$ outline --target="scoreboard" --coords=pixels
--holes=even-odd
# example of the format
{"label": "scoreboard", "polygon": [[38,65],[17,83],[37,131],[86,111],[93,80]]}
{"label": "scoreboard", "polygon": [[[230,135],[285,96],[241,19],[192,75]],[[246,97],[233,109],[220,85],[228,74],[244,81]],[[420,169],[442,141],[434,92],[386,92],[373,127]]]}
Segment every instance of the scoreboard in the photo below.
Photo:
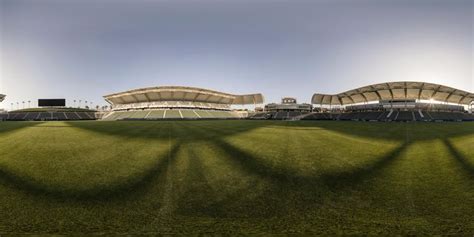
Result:
{"label": "scoreboard", "polygon": [[66,100],[64,99],[39,99],[38,102],[38,106],[41,107],[64,107],[66,104]]}

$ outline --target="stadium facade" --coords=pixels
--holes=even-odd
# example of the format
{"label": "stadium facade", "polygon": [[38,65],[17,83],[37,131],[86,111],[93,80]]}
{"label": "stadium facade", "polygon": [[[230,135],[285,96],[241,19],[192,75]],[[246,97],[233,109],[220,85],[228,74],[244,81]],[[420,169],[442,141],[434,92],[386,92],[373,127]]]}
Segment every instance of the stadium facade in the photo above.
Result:
{"label": "stadium facade", "polygon": [[231,105],[258,105],[264,103],[264,97],[261,93],[242,95],[237,95],[205,89],[192,87],[174,86],[162,86],[160,87],[151,87],[138,89],[107,95],[103,97],[111,105],[111,111],[103,116],[103,120],[148,120],[171,119],[235,119],[247,117],[248,113],[243,111],[232,111]]}
{"label": "stadium facade", "polygon": [[[167,86],[143,88],[116,93],[104,96],[105,101],[110,104],[110,110],[97,112],[93,110],[74,108],[43,108],[18,110],[0,114],[0,120],[87,120],[91,119],[110,120],[151,120],[174,119],[244,119],[313,120],[342,120],[365,121],[474,121],[472,111],[474,100],[474,94],[466,91],[442,85],[431,83],[402,81],[369,85],[336,94],[315,93],[312,97],[311,104],[298,104],[295,98],[287,97],[283,98],[281,103],[272,103],[265,105],[265,110],[260,109],[264,102],[264,97],[260,93],[240,95],[231,94],[207,89],[179,86]],[[234,108],[237,105],[247,106],[252,104],[256,109],[252,111]],[[0,94],[0,102],[6,96]]]}
{"label": "stadium facade", "polygon": [[255,119],[272,119],[283,120],[293,118],[312,112],[312,105],[305,103],[299,104],[296,99],[292,97],[284,97],[281,99],[281,103],[272,103],[265,105],[263,113],[259,113],[252,117]]}
{"label": "stadium facade", "polygon": [[471,105],[474,100],[474,94],[458,89],[442,85],[422,82],[390,82],[384,83],[370,85],[351,90],[334,95],[317,93],[312,96],[312,104],[317,105],[328,105],[337,106],[381,101],[408,100],[428,100],[454,104],[461,105]]}
{"label": "stadium facade", "polygon": [[[4,113],[6,111],[0,108],[0,115],[1,113],[0,117],[0,121],[3,119],[1,118],[5,116]],[[2,100],[4,100],[6,96],[2,94],[0,94],[0,103],[4,101]]]}
{"label": "stadium facade", "polygon": [[400,82],[392,82],[369,85],[337,94],[329,94],[315,93],[312,97],[312,103],[315,108],[316,112],[303,119],[325,119],[348,120],[381,121],[451,121],[474,120],[473,114],[468,113],[465,108],[472,110],[472,105],[474,101],[474,94],[466,91],[438,84],[421,82],[411,82],[404,81]]}

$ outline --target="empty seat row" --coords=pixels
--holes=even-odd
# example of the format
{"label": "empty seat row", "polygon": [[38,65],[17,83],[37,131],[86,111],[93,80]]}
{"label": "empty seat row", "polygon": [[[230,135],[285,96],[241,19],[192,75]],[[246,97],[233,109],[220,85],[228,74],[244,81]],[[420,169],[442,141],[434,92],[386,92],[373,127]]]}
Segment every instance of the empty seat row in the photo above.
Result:
{"label": "empty seat row", "polygon": [[227,119],[240,118],[239,114],[235,112],[231,111],[209,110],[183,109],[168,109],[166,110],[149,110],[127,111],[112,111],[105,115],[102,119],[111,121],[116,120],[148,120],[171,119]]}
{"label": "empty seat row", "polygon": [[96,118],[94,112],[12,112],[8,113],[2,115],[1,120],[24,121],[34,121],[55,120],[92,120]]}
{"label": "empty seat row", "polygon": [[366,121],[474,121],[474,114],[470,114],[461,112],[443,112],[423,111],[419,110],[409,111],[397,111],[381,111],[359,112],[348,112],[340,114],[324,113],[315,113],[309,114],[301,119],[304,120],[343,120]]}

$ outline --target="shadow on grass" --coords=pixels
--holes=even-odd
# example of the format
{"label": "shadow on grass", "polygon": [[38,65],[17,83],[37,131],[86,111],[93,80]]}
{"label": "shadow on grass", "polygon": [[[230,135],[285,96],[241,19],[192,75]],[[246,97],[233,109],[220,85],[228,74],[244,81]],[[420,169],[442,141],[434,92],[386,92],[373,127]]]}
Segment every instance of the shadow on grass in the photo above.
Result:
{"label": "shadow on grass", "polygon": [[411,141],[425,140],[442,139],[448,137],[456,137],[474,134],[474,128],[473,123],[466,122],[454,123],[450,122],[442,123],[432,123],[416,122],[412,123],[392,122],[388,123],[382,122],[365,122],[343,121],[297,121],[293,122],[284,122],[273,124],[274,127],[279,126],[283,128],[288,128],[297,127],[301,129],[304,128],[311,128],[316,127],[344,134],[363,138],[367,138],[388,140],[405,141],[407,131],[410,135]]}
{"label": "shadow on grass", "polygon": [[[230,192],[223,187],[212,187],[207,178],[205,172],[201,157],[195,154],[194,150],[189,148],[187,157],[189,164],[183,184],[184,191],[181,192],[178,199],[176,213],[180,215],[192,217],[231,218],[246,218],[250,217],[269,218],[276,216],[284,216],[288,211],[288,200],[280,200],[288,196],[289,192],[293,192],[287,184],[283,184],[276,185],[272,184],[265,186],[265,190],[257,190],[257,184],[248,186],[253,189],[237,189]],[[254,182],[259,182],[262,180],[254,180]]]}
{"label": "shadow on grass", "polygon": [[[406,149],[410,143],[404,143],[387,154],[379,158],[373,163],[347,172],[326,174],[319,176],[302,176],[293,170],[282,168],[275,169],[255,155],[240,149],[222,140],[212,140],[212,142],[228,154],[228,158],[235,167],[250,175],[255,175],[261,181],[265,181],[265,187],[258,191],[256,185],[250,189],[245,188],[234,193],[223,193],[213,194],[206,191],[209,195],[197,196],[195,202],[185,204],[181,200],[181,210],[183,215],[198,216],[203,215],[212,217],[227,218],[245,217],[266,218],[277,216],[295,215],[308,209],[318,208],[323,202],[328,190],[339,192],[358,185],[366,180],[371,180],[378,176],[383,169],[390,166]],[[196,169],[202,169],[196,161],[191,164]],[[215,195],[221,195],[220,200],[209,200]],[[185,196],[192,195],[200,190],[191,190]],[[194,177],[198,180],[205,180],[202,174]],[[255,194],[248,197],[248,193]],[[196,182],[195,179],[188,182]]]}
{"label": "shadow on grass", "polygon": [[320,176],[329,187],[340,188],[348,186],[355,186],[365,180],[369,180],[377,176],[384,168],[388,167],[395,161],[399,158],[411,143],[405,142],[387,154],[381,157],[377,158],[375,162],[366,165],[361,167],[355,168],[354,170],[345,172],[337,173],[332,173]]}
{"label": "shadow on grass", "polygon": [[216,196],[220,196],[213,189],[206,178],[204,172],[204,170],[201,159],[195,153],[192,149],[186,149],[188,152],[186,159],[188,160],[188,167],[186,171],[186,175],[184,179],[185,189],[179,196],[177,202],[178,206],[176,212],[181,215],[197,217],[212,216],[225,216],[224,212],[225,208],[217,204],[216,200]]}
{"label": "shadow on grass", "polygon": [[[83,122],[66,122],[72,126],[78,128],[108,135],[117,136],[127,138],[167,139],[171,138],[175,139],[191,141],[197,141],[205,139],[208,136],[217,136],[221,137],[225,136],[229,136],[255,129],[264,125],[264,123],[248,123],[241,121],[235,121],[241,123],[240,126],[232,126],[233,123],[229,121],[219,121],[215,120],[209,121],[202,120],[196,121],[185,121],[119,121]],[[195,128],[201,128],[199,127],[212,128],[220,128],[218,134],[210,134],[209,132],[201,133],[195,133]]]}
{"label": "shadow on grass", "polygon": [[168,165],[175,159],[176,155],[180,148],[180,144],[179,143],[172,147],[170,151],[158,159],[154,166],[153,166],[141,174],[131,179],[124,180],[120,183],[111,184],[110,186],[101,186],[86,190],[60,189],[40,183],[33,179],[16,174],[0,167],[0,183],[10,187],[14,189],[22,191],[30,195],[45,196],[49,198],[53,198],[66,201],[95,201],[112,200],[121,198],[125,198],[129,196],[136,196],[140,191],[144,191],[157,180],[159,176],[167,171]]}
{"label": "shadow on grass", "polygon": [[452,142],[447,139],[443,139],[443,141],[445,145],[450,153],[455,159],[462,168],[470,174],[468,175],[474,176],[474,165],[473,165],[469,162],[468,158],[463,155],[462,153],[457,150],[452,143]]}
{"label": "shadow on grass", "polygon": [[16,121],[9,121],[7,122],[0,122],[0,134],[5,133],[11,132],[17,130],[28,127],[33,127],[38,125],[42,123],[43,122],[34,122]]}
{"label": "shadow on grass", "polygon": [[326,174],[316,177],[299,175],[296,171],[285,168],[280,168],[276,169],[270,166],[259,158],[252,154],[230,144],[222,140],[212,140],[215,144],[223,149],[241,168],[249,173],[264,179],[268,179],[282,184],[286,183],[297,184],[305,184],[324,183],[330,185],[344,183],[348,185],[354,185],[362,180],[370,178],[380,170],[383,168],[388,166],[408,147],[409,143],[405,142],[393,150],[388,154],[378,158],[374,163],[347,172]]}

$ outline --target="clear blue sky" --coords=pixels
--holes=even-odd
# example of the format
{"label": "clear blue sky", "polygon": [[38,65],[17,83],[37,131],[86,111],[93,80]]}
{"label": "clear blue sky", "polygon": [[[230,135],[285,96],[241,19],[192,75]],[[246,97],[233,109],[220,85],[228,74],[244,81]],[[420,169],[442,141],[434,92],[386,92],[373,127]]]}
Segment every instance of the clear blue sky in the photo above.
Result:
{"label": "clear blue sky", "polygon": [[373,83],[404,80],[434,82],[473,92],[473,0],[372,0],[269,1],[261,0],[210,1],[92,0],[0,0],[0,61],[0,93],[7,94],[7,100],[0,106],[9,109],[12,102],[51,98],[82,99],[105,105],[102,95],[146,86],[177,85],[201,87],[237,94],[260,92],[266,96],[266,102],[278,102],[282,96],[295,96],[302,102],[309,102],[313,92],[336,93]]}

